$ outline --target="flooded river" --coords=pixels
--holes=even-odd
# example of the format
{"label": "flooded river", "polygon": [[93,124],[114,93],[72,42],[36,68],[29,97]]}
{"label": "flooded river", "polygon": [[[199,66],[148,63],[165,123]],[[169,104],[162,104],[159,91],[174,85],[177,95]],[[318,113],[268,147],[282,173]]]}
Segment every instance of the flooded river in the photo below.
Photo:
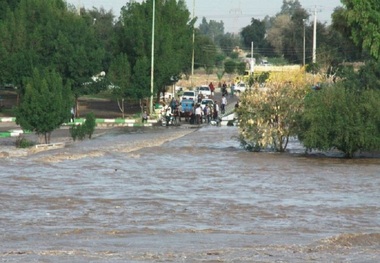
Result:
{"label": "flooded river", "polygon": [[380,262],[380,159],[358,159],[350,160],[335,158],[306,157],[295,153],[304,151],[294,141],[290,144],[293,153],[251,153],[243,151],[236,140],[237,129],[233,127],[205,127],[198,130],[159,127],[140,130],[117,132],[74,144],[64,149],[38,153],[27,157],[0,159],[1,236],[0,261],[5,262]]}

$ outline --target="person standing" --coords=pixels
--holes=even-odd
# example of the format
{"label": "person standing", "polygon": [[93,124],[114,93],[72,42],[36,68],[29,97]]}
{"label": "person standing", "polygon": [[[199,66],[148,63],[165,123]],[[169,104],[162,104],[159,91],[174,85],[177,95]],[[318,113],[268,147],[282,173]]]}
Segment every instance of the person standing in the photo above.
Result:
{"label": "person standing", "polygon": [[170,105],[171,109],[171,113],[175,113],[174,112],[177,106],[177,102],[174,97],[171,99]]}
{"label": "person standing", "polygon": [[170,126],[169,125],[171,121],[172,113],[171,107],[167,107],[166,112],[166,126]]}
{"label": "person standing", "polygon": [[146,110],[145,110],[142,115],[142,123],[146,122],[144,123],[146,123],[148,119],[148,115]]}
{"label": "person standing", "polygon": [[72,106],[71,110],[70,114],[71,112],[71,117],[70,122],[74,122],[75,120],[75,115],[74,106],[73,108]]}
{"label": "person standing", "polygon": [[225,109],[227,104],[227,97],[226,99],[225,95],[222,96],[221,105],[221,113],[223,114],[225,113]]}
{"label": "person standing", "polygon": [[213,117],[214,121],[218,121],[219,106],[217,101],[215,101],[214,104],[213,113]]}
{"label": "person standing", "polygon": [[202,109],[200,105],[198,103],[195,110],[196,125],[197,124],[199,125],[201,122],[202,113]]}
{"label": "person standing", "polygon": [[209,87],[211,92],[211,96],[214,96],[214,92],[215,88],[212,82],[210,82]]}
{"label": "person standing", "polygon": [[222,87],[222,94],[224,95],[228,95],[227,86],[226,82],[224,80]]}
{"label": "person standing", "polygon": [[182,105],[180,102],[177,108],[177,113],[178,115],[177,116],[180,123],[181,121],[181,116],[183,113]]}

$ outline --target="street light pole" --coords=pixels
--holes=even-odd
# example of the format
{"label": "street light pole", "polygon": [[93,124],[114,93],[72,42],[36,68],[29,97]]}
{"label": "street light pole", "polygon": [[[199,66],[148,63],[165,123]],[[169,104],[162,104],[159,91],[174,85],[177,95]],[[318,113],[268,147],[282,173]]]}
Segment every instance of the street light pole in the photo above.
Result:
{"label": "street light pole", "polygon": [[[194,49],[195,43],[195,28],[193,24],[192,44],[192,60],[191,77],[191,87],[193,87],[194,70],[194,64],[195,56],[194,51],[195,47]],[[193,0],[193,11],[192,18],[194,22],[195,8],[195,0]]]}
{"label": "street light pole", "polygon": [[151,56],[151,86],[150,93],[151,91],[150,104],[150,111],[151,115],[154,111],[153,110],[153,101],[154,83],[154,49],[155,25],[155,0],[153,0],[153,6],[152,25],[152,33]]}
{"label": "street light pole", "polygon": [[316,32],[317,24],[317,11],[315,8],[314,15],[314,20],[313,37],[313,47],[312,62],[315,63],[316,63],[316,43],[317,39],[316,41],[317,36]]}
{"label": "street light pole", "polygon": [[305,66],[305,19],[303,19],[303,66]]}

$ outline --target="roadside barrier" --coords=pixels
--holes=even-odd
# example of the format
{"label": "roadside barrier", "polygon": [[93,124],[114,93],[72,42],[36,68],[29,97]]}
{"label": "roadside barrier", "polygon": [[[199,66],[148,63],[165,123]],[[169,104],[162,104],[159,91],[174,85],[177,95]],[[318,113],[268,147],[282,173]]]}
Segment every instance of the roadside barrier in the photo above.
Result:
{"label": "roadside barrier", "polygon": [[[124,127],[150,127],[157,123],[157,120],[149,120],[145,123],[138,122],[134,119],[125,119],[119,118],[113,119],[101,118],[95,120],[97,127],[119,127],[117,126]],[[31,133],[20,129],[15,129],[17,130],[12,130],[0,132],[0,138],[12,137],[16,137],[22,134],[27,133]],[[85,122],[85,118],[77,118],[73,122],[63,123],[62,126],[69,126],[82,124]],[[0,117],[0,123],[10,123],[15,124],[17,118],[13,117]]]}
{"label": "roadside barrier", "polygon": [[16,118],[14,117],[1,117],[0,120],[0,122],[15,122],[16,120]]}

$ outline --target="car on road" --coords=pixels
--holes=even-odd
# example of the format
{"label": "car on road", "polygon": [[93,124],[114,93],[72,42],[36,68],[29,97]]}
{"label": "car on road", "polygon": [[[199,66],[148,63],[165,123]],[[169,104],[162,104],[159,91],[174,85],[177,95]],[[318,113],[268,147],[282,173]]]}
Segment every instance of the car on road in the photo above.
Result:
{"label": "car on road", "polygon": [[241,82],[237,84],[234,88],[234,92],[238,93],[243,92],[245,92],[246,88],[246,84]]}
{"label": "car on road", "polygon": [[208,98],[207,97],[211,96],[211,91],[210,87],[206,85],[203,85],[197,88],[197,89],[199,93],[200,95],[201,93],[204,97]]}
{"label": "car on road", "polygon": [[196,101],[197,97],[197,95],[198,95],[196,91],[184,91],[182,97],[183,100],[191,100]]}

